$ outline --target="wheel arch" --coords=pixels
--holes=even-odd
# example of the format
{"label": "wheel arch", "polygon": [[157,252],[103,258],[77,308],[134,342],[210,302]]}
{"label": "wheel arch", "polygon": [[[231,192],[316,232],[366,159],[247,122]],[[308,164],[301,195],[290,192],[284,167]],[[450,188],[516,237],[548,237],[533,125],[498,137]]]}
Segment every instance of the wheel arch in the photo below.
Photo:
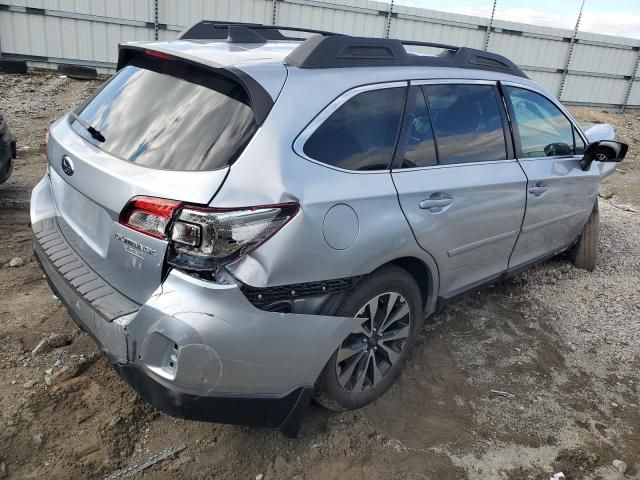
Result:
{"label": "wheel arch", "polygon": [[426,262],[422,259],[410,256],[405,256],[389,261],[384,265],[395,265],[407,271],[415,280],[420,290],[424,315],[426,317],[435,311],[439,283],[438,278],[438,270],[434,261]]}

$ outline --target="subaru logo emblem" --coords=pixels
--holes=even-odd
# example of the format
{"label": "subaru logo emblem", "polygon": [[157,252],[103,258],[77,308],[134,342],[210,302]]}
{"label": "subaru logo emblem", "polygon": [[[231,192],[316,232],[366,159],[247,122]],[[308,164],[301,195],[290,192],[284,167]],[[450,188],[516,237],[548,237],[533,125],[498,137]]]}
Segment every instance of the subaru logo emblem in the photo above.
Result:
{"label": "subaru logo emblem", "polygon": [[66,175],[71,176],[72,176],[74,172],[74,168],[72,160],[67,156],[66,155],[62,157],[61,165],[62,169]]}

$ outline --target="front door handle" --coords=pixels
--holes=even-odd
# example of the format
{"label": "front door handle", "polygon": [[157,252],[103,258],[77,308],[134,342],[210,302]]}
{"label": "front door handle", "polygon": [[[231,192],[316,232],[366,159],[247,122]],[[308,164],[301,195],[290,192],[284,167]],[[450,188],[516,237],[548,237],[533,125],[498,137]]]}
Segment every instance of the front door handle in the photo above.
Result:
{"label": "front door handle", "polygon": [[529,187],[529,193],[534,195],[534,196],[538,197],[542,195],[548,191],[549,187],[541,183],[539,183],[534,186]]}

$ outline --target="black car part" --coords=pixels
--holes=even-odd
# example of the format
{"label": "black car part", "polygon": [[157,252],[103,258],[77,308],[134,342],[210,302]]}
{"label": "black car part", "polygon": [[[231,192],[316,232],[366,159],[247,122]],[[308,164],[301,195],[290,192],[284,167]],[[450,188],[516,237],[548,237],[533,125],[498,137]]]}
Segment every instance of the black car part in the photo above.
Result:
{"label": "black car part", "polygon": [[5,182],[11,175],[13,167],[13,159],[17,158],[17,152],[16,139],[11,133],[1,113],[0,116],[0,184]]}
{"label": "black car part", "polygon": [[[476,49],[431,42],[350,36],[318,30],[290,27],[241,23],[228,23],[212,21],[201,21],[185,32],[180,38],[187,40],[225,40],[230,43],[265,43],[271,40],[300,40],[302,39],[283,36],[282,32],[299,32],[316,34],[306,39],[285,58],[288,64],[302,68],[337,68],[365,66],[421,66],[448,67],[496,71],[521,77],[529,78],[520,68],[504,56]],[[412,46],[436,48],[444,50],[438,55],[420,55],[407,52],[404,46]]]}
{"label": "black car part", "polygon": [[85,80],[96,80],[98,77],[97,72],[95,68],[83,66],[67,64],[58,64],[58,74],[65,75],[71,78]]}

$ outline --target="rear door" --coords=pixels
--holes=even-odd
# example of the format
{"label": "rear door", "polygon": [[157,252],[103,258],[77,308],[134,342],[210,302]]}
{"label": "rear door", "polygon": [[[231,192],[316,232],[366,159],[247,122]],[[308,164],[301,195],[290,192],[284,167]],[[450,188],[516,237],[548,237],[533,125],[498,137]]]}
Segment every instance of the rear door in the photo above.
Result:
{"label": "rear door", "polygon": [[229,76],[183,63],[176,58],[157,58],[153,52],[146,51],[133,59],[93,96],[69,116],[60,120],[51,128],[48,149],[50,185],[59,215],[58,222],[67,240],[93,270],[116,289],[138,303],[143,303],[161,282],[166,242],[119,224],[119,215],[134,196],[145,196],[202,204],[208,204],[224,181],[230,167],[258,127],[247,91]]}
{"label": "rear door", "polygon": [[526,178],[514,157],[503,104],[495,82],[477,81],[413,82],[403,128],[402,142],[397,150],[392,176],[398,192],[401,206],[419,244],[436,259],[440,276],[440,296],[451,297],[470,287],[496,278],[507,269],[508,260],[520,229],[524,213]]}
{"label": "rear door", "polygon": [[598,192],[599,172],[597,162],[593,162],[588,171],[583,171],[579,164],[585,145],[580,133],[560,107],[545,96],[521,85],[504,84],[506,99],[513,125],[517,157],[528,179],[527,188],[527,205],[522,230],[510,261],[510,269],[541,259],[571,244],[579,234],[593,207]]}

